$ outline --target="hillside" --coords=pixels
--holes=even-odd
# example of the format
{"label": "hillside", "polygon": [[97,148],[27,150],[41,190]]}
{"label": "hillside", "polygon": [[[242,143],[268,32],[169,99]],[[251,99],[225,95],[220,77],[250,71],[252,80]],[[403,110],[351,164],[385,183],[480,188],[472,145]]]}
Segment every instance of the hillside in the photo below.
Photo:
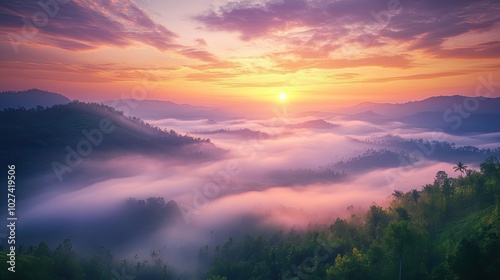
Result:
{"label": "hillside", "polygon": [[174,130],[166,131],[150,125],[134,117],[126,117],[120,112],[108,106],[90,103],[73,102],[63,105],[57,105],[49,108],[25,109],[7,109],[0,112],[0,156],[0,162],[10,164],[17,164],[26,172],[26,176],[54,170],[54,161],[66,166],[79,162],[78,157],[82,159],[89,158],[96,159],[135,153],[159,156],[177,156],[188,160],[195,159],[200,159],[213,156],[220,152],[208,139],[195,138],[177,134]]}
{"label": "hillside", "polygon": [[7,108],[20,108],[22,107],[26,109],[36,108],[37,106],[48,107],[55,105],[61,104],[65,104],[70,102],[70,100],[64,96],[60,94],[50,92],[37,89],[32,89],[24,91],[10,91],[0,92],[0,110]]}
{"label": "hillside", "polygon": [[466,175],[452,178],[442,171],[437,172],[434,182],[405,193],[394,189],[391,203],[385,207],[373,205],[364,213],[352,212],[351,217],[347,219],[338,218],[327,225],[311,225],[304,231],[292,229],[287,233],[281,231],[269,236],[246,236],[242,238],[231,238],[225,243],[213,248],[200,248],[200,255],[209,265],[208,276],[201,279],[348,279],[352,280],[375,279],[496,279],[500,271],[500,163],[496,157],[490,157],[480,165],[480,171],[466,170]]}

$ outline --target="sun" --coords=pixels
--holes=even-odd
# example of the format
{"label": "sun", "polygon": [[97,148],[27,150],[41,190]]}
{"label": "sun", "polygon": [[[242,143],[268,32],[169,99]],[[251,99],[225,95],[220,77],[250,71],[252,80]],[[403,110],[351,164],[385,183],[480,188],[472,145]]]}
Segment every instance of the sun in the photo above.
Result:
{"label": "sun", "polygon": [[279,99],[283,101],[286,100],[287,97],[286,93],[283,92],[279,94]]}

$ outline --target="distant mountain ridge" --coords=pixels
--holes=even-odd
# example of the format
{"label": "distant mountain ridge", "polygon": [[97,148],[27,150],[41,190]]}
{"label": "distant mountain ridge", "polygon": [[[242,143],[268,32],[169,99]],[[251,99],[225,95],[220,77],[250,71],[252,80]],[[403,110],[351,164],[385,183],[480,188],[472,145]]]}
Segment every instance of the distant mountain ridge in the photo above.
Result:
{"label": "distant mountain ridge", "polygon": [[125,114],[131,116],[135,116],[147,120],[155,120],[169,118],[189,120],[204,119],[214,119],[218,121],[234,118],[236,117],[229,112],[218,108],[192,105],[188,104],[178,104],[170,101],[154,100],[121,99],[123,100],[110,100],[102,102],[105,105],[113,107],[118,110],[126,111]]}
{"label": "distant mountain ridge", "polygon": [[311,120],[296,124],[292,124],[286,125],[286,128],[293,129],[328,129],[335,128],[339,127],[339,125],[328,122],[322,119],[314,119],[316,120]]}
{"label": "distant mountain ridge", "polygon": [[[313,111],[300,113],[297,115],[306,116],[314,116],[320,120],[308,123],[291,125],[287,128],[335,128],[336,124],[328,123],[322,118],[341,117],[348,120],[357,120],[380,124],[388,122],[400,122],[407,126],[426,128],[439,128],[448,132],[461,134],[481,131],[488,132],[495,132],[500,131],[500,127],[496,124],[500,117],[500,97],[493,98],[489,97],[470,97],[458,95],[451,96],[436,96],[417,101],[402,103],[384,103],[366,102],[350,107],[337,108],[332,112],[317,112]],[[244,112],[235,111],[235,108],[221,108],[174,103],[170,101],[124,99],[104,101],[102,104],[112,107],[119,111],[123,111],[126,116],[137,117],[146,120],[155,120],[169,118],[187,120],[209,119],[215,122],[245,117],[249,116],[235,116]],[[34,108],[38,106],[47,107],[60,104],[66,104],[71,101],[63,95],[37,89],[32,89],[24,91],[8,91],[0,93],[0,110],[7,108],[18,108],[23,107],[27,109]],[[471,117],[461,117],[460,109],[471,115]],[[453,128],[459,121],[460,116],[460,128]]]}
{"label": "distant mountain ridge", "polygon": [[371,112],[382,116],[395,118],[408,116],[423,112],[445,112],[448,110],[455,110],[455,106],[462,106],[465,110],[473,108],[477,110],[469,110],[475,113],[490,114],[498,114],[500,106],[500,97],[495,98],[483,97],[470,97],[458,95],[451,96],[437,96],[431,97],[418,101],[413,101],[405,103],[380,103],[366,102],[350,107],[338,108],[335,112],[350,115],[359,114],[372,111]]}
{"label": "distant mountain ridge", "polygon": [[23,107],[26,109],[36,108],[37,106],[48,107],[55,105],[66,104],[72,101],[65,96],[60,94],[42,90],[36,89],[29,89],[31,90],[19,91],[8,91],[0,92],[0,110],[8,108],[19,108]]}
{"label": "distant mountain ridge", "polygon": [[375,124],[382,124],[390,122],[395,123],[400,123],[403,127],[410,128],[421,128],[429,130],[440,130],[452,134],[462,135],[471,134],[500,132],[500,127],[498,124],[500,121],[500,97],[495,98],[483,97],[471,97],[456,95],[452,96],[437,96],[424,99],[419,101],[415,101],[404,103],[380,103],[366,102],[350,107],[339,108],[331,115],[347,120],[363,121]]}

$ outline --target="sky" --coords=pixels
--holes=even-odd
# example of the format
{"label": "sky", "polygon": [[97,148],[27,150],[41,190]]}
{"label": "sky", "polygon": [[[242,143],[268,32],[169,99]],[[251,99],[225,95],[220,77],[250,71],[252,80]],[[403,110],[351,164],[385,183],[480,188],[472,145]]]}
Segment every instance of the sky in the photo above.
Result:
{"label": "sky", "polygon": [[18,0],[0,2],[0,90],[21,90],[37,88],[64,94],[71,99],[94,101],[124,98],[154,99],[201,105],[234,106],[254,106],[276,102],[281,93],[286,93],[287,99],[305,110],[326,110],[332,107],[367,102],[400,102],[423,99],[430,96],[459,94],[474,96],[481,79],[500,80],[500,0],[494,0],[246,0],[231,1],[219,0],[141,0],[46,0],[38,1]]}

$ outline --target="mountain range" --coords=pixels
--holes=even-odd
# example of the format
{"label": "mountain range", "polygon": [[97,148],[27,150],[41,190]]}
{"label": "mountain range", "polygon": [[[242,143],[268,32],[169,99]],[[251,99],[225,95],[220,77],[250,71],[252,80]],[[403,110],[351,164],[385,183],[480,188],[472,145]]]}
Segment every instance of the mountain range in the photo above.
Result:
{"label": "mountain range", "polygon": [[[348,120],[358,120],[378,124],[390,122],[399,122],[403,127],[414,128],[423,128],[433,130],[437,129],[453,134],[484,133],[499,132],[500,128],[497,124],[500,120],[500,98],[455,96],[436,96],[421,100],[404,103],[381,103],[365,102],[354,106],[332,109],[333,112],[316,112],[312,111],[296,114],[300,116],[311,116],[322,119],[330,117]],[[102,103],[124,113],[125,116],[136,117],[146,120],[154,120],[170,118],[184,120],[200,120],[198,119],[221,121],[240,118],[250,116],[237,116],[235,112],[229,108],[219,108],[204,106],[196,106],[188,104],[179,104],[169,101],[125,99],[121,100],[109,100]],[[27,109],[39,106],[46,107],[70,102],[70,100],[62,95],[35,89],[18,92],[0,92],[0,109],[23,107]],[[330,128],[337,125],[317,121],[316,125]],[[302,124],[290,124],[291,127],[296,128]]]}
{"label": "mountain range", "polygon": [[418,101],[413,101],[405,103],[398,103],[394,104],[390,103],[380,103],[366,102],[350,107],[346,107],[337,109],[336,113],[351,115],[367,112],[372,112],[379,115],[391,118],[397,118],[416,114],[420,112],[441,112],[443,113],[449,110],[458,111],[458,107],[462,107],[464,111],[468,112],[487,114],[498,114],[500,106],[500,98],[478,97],[469,97],[458,95],[451,96],[437,96],[428,98]]}

